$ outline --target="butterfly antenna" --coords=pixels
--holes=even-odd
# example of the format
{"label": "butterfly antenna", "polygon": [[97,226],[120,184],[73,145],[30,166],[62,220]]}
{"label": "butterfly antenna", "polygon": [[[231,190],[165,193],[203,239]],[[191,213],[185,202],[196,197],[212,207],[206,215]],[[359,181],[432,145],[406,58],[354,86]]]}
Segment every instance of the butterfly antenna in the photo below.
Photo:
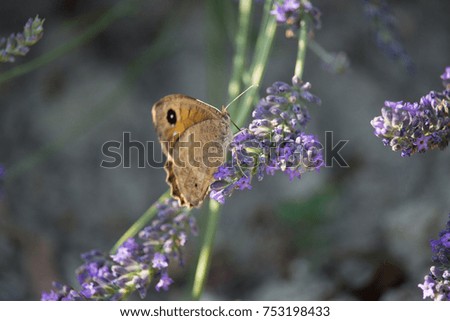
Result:
{"label": "butterfly antenna", "polygon": [[242,128],[239,128],[235,122],[230,118],[231,123],[235,126],[238,131],[242,130],[240,129]]}
{"label": "butterfly antenna", "polygon": [[237,165],[239,166],[237,166],[239,170],[242,174],[244,176],[247,178],[248,178],[248,177],[245,172],[242,168],[241,164],[238,157],[236,157]]}
{"label": "butterfly antenna", "polygon": [[243,95],[247,92],[254,87],[258,87],[258,84],[253,84],[250,86],[242,92],[229,103],[224,109],[225,110],[227,110],[229,106],[233,103]]}

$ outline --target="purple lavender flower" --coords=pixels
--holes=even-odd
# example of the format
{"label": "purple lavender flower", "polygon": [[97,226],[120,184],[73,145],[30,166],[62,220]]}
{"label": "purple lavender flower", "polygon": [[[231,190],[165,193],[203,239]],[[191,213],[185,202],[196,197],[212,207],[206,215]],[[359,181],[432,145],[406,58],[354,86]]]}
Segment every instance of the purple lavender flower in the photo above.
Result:
{"label": "purple lavender flower", "polygon": [[134,238],[130,238],[123,243],[121,247],[117,250],[116,254],[112,255],[111,254],[111,259],[115,262],[119,263],[120,264],[124,264],[132,259],[134,254],[138,249],[139,248],[139,244],[137,242]]}
{"label": "purple lavender flower", "polygon": [[42,293],[41,301],[58,301],[60,297],[60,295],[57,291],[51,290],[49,292],[45,293],[46,292]]}
{"label": "purple lavender flower", "polygon": [[445,72],[441,75],[441,79],[443,80],[443,84],[446,89],[450,90],[450,67],[446,67],[446,68]]}
{"label": "purple lavender flower", "polygon": [[24,27],[23,33],[12,34],[7,38],[0,38],[0,62],[15,62],[15,56],[23,56],[27,54],[29,50],[29,47],[35,44],[42,38],[43,34],[43,24],[46,19],[40,19],[37,15],[34,19],[30,18],[27,22]]}
{"label": "purple lavender flower", "polygon": [[80,287],[78,291],[70,287],[57,283],[53,284],[54,289],[42,294],[41,300],[119,300],[127,298],[132,292],[137,291],[141,297],[145,297],[148,288],[153,281],[157,280],[155,287],[156,291],[167,290],[174,281],[168,276],[169,257],[182,264],[182,256],[181,249],[186,243],[186,231],[190,230],[195,233],[195,220],[184,207],[179,207],[178,202],[172,199],[168,199],[163,202],[157,204],[158,215],[149,226],[145,227],[139,234],[137,238],[131,238],[125,241],[113,255],[105,255],[95,250],[83,254],[82,259],[86,262],[76,270],[77,276]]}
{"label": "purple lavender flower", "polygon": [[446,231],[441,237],[440,240],[441,244],[446,248],[450,249],[450,231]]}
{"label": "purple lavender flower", "polygon": [[438,148],[442,149],[446,147],[450,140],[450,89],[446,89],[441,92],[432,91],[427,95],[422,97],[419,102],[405,102],[401,101],[397,102],[386,101],[384,106],[381,111],[382,115],[374,118],[371,123],[375,130],[374,134],[382,139],[384,144],[391,147],[393,151],[400,151],[403,157],[412,155],[417,152],[424,152],[430,149]]}
{"label": "purple lavender flower", "polygon": [[296,32],[300,27],[300,21],[304,19],[309,19],[313,22],[313,26],[317,29],[319,29],[321,25],[320,16],[321,14],[319,10],[311,4],[311,2],[307,0],[277,0],[274,5],[274,9],[270,13],[275,16],[277,23],[286,27],[286,37],[290,38],[295,36]]}
{"label": "purple lavender flower", "polygon": [[423,290],[423,299],[429,298],[438,301],[450,301],[450,220],[449,220],[445,229],[439,233],[439,238],[435,240],[430,241],[430,245],[433,253],[432,260],[434,264],[430,269],[430,273],[424,277],[424,283],[417,285]]}
{"label": "purple lavender flower", "polygon": [[41,298],[42,301],[76,301],[83,300],[83,297],[76,291],[70,287],[62,284],[58,282],[54,282],[53,285],[54,289],[47,293],[43,292]]}
{"label": "purple lavender flower", "polygon": [[169,277],[167,273],[163,273],[160,279],[155,288],[158,292],[162,289],[166,291],[168,290],[170,285],[173,283],[173,280]]}
{"label": "purple lavender flower", "polygon": [[163,269],[168,267],[168,261],[165,255],[161,253],[155,253],[153,258],[152,261],[152,267],[159,270]]}
{"label": "purple lavender flower", "polygon": [[376,44],[381,50],[384,53],[390,58],[403,64],[410,72],[414,72],[414,64],[401,43],[398,39],[398,32],[396,26],[396,19],[392,13],[387,1],[383,0],[362,0],[365,14],[370,20],[371,28],[374,34]]}
{"label": "purple lavender flower", "polygon": [[300,82],[298,78],[294,76],[292,85],[282,82],[277,82],[267,89],[267,96],[259,101],[252,114],[253,119],[249,126],[236,134],[230,146],[232,159],[220,167],[214,176],[216,180],[211,186],[210,197],[221,203],[236,190],[251,189],[251,179],[256,176],[257,180],[262,180],[265,174],[273,175],[277,171],[285,172],[291,180],[295,178],[300,178],[302,173],[318,169],[323,165],[322,146],[315,136],[304,133],[305,127],[310,118],[306,105],[308,103],[320,104],[320,99],[309,92],[311,84]]}

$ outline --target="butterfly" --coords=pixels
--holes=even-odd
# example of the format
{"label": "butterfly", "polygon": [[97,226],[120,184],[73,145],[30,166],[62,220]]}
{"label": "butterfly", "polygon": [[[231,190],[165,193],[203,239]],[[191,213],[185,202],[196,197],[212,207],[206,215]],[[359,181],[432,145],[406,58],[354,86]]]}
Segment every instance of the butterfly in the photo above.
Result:
{"label": "butterfly", "polygon": [[163,97],[152,106],[152,119],[164,153],[167,158],[164,168],[167,174],[166,180],[171,189],[171,196],[178,200],[180,206],[193,207],[199,207],[209,191],[209,186],[215,181],[214,174],[225,161],[227,148],[232,139],[232,133],[230,127],[230,116],[225,107],[219,110],[212,106],[197,99],[181,94],[174,94]]}

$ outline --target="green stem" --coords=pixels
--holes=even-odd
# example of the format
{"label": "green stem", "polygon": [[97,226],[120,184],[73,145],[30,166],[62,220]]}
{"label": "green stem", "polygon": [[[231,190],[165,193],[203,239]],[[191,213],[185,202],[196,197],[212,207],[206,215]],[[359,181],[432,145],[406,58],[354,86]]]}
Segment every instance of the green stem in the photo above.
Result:
{"label": "green stem", "polygon": [[[211,200],[209,202],[209,214],[204,239],[201,248],[193,283],[192,294],[192,299],[197,300],[201,298],[208,275],[216,232],[220,216],[220,207],[218,202]],[[246,85],[255,84],[259,84],[262,79],[265,69],[275,33],[276,27],[276,23],[274,17],[270,15],[270,10],[272,6],[272,0],[266,0],[264,16],[257,41],[254,55],[253,62],[250,68],[250,76]],[[239,93],[240,87],[240,79],[243,78],[243,67],[245,60],[245,54],[247,39],[249,16],[250,18],[251,5],[248,0],[241,0],[240,5],[240,20],[238,34],[236,37],[236,51],[233,63],[233,71],[229,86],[229,91],[230,99]],[[239,126],[242,126],[249,113],[254,97],[251,92],[244,96],[242,104],[237,112],[232,113],[232,119],[237,113],[236,122]]]}
{"label": "green stem", "polygon": [[236,45],[235,53],[233,61],[233,70],[228,89],[228,99],[230,100],[236,97],[240,93],[241,89],[242,75],[243,73],[246,55],[251,14],[253,0],[241,0],[239,7],[239,27],[235,37],[235,47]]}
{"label": "green stem", "polygon": [[146,226],[151,219],[156,215],[156,205],[164,200],[170,196],[170,192],[168,191],[163,194],[160,197],[156,202],[152,204],[140,218],[123,234],[113,247],[109,253],[114,254],[123,242],[124,242],[129,238],[133,237]]}
{"label": "green stem", "polygon": [[[276,24],[275,17],[270,14],[270,10],[272,5],[272,0],[266,0],[264,16],[259,35],[256,43],[254,55],[249,75],[243,82],[248,86],[254,84],[259,85],[262,80],[266,68],[276,29]],[[242,126],[250,113],[250,110],[255,99],[255,92],[256,88],[253,88],[244,96],[237,112],[231,115],[238,126]]]}
{"label": "green stem", "polygon": [[301,80],[304,72],[304,65],[307,47],[308,37],[308,28],[306,19],[302,19],[300,25],[300,32],[299,36],[298,47],[297,58],[295,68],[295,76],[297,76]]}
{"label": "green stem", "polygon": [[202,244],[195,274],[193,287],[192,292],[192,298],[195,300],[199,300],[203,292],[204,287],[206,282],[209,270],[214,242],[217,228],[220,216],[220,207],[219,203],[213,200],[209,200],[209,215],[206,229],[204,239]]}
{"label": "green stem", "polygon": [[[210,81],[208,81],[208,90],[210,99],[219,97],[219,92],[216,90],[225,87],[221,85],[221,79],[223,79],[223,70],[219,67],[225,65],[225,57],[222,53],[224,52],[223,44],[224,32],[225,30],[224,25],[220,24],[220,18],[223,14],[222,6],[225,2],[214,0],[208,0],[207,5],[209,19],[208,36],[208,69],[210,74],[214,72],[214,77],[210,77]],[[208,274],[210,260],[214,241],[214,237],[220,215],[220,208],[215,201],[209,200],[209,206],[210,212],[207,218],[207,225],[195,272],[193,287],[191,294],[192,298],[198,300],[202,293]],[[233,68],[236,68],[235,59]],[[240,1],[248,2],[248,0],[242,0]],[[221,39],[219,43],[217,39]],[[235,73],[239,71],[234,70]],[[213,55],[210,53],[216,53]]]}
{"label": "green stem", "polygon": [[123,2],[120,2],[109,10],[94,24],[89,27],[85,32],[74,38],[70,41],[26,63],[17,66],[1,74],[0,75],[0,84],[1,84],[11,79],[25,74],[50,63],[56,59],[70,52],[91,40],[104,30],[113,22],[117,19],[128,15],[135,10],[134,1],[127,1]]}
{"label": "green stem", "polygon": [[308,48],[316,54],[325,64],[329,64],[333,62],[335,58],[335,56],[334,56],[328,52],[319,44],[313,40],[310,40],[308,43]]}
{"label": "green stem", "polygon": [[226,71],[226,49],[227,49],[225,40],[228,36],[224,16],[229,13],[227,9],[231,2],[228,1],[206,0],[207,26],[206,38],[207,46],[207,100],[213,105],[220,105],[224,103],[225,99],[224,95],[226,86],[227,85],[226,80],[223,76]]}

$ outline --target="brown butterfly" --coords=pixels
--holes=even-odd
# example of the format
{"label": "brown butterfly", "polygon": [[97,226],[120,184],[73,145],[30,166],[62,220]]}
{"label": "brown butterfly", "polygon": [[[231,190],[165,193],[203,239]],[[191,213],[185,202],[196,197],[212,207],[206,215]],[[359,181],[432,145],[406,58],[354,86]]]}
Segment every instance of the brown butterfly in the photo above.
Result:
{"label": "brown butterfly", "polygon": [[230,116],[224,107],[221,111],[195,98],[180,94],[172,94],[164,97],[154,104],[152,108],[152,118],[164,153],[167,157],[165,168],[167,175],[166,181],[170,185],[172,196],[178,200],[180,205],[190,207],[199,207],[209,191],[209,187],[214,180],[213,174],[217,171],[218,167],[225,162],[227,146],[233,137],[230,128]]}

